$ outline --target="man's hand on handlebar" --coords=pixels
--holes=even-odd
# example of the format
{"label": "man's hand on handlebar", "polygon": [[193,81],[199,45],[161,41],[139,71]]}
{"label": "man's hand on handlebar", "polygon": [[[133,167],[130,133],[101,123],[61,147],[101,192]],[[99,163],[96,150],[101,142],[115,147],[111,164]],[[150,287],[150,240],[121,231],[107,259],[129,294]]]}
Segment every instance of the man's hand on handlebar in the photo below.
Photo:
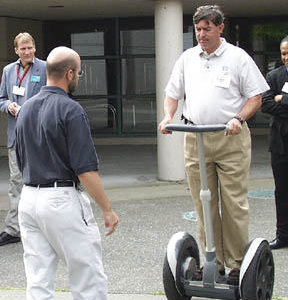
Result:
{"label": "man's hand on handlebar", "polygon": [[240,133],[242,129],[242,126],[239,120],[235,118],[231,119],[227,124],[228,128],[225,134],[228,135],[236,135]]}
{"label": "man's hand on handlebar", "polygon": [[170,131],[166,130],[166,125],[167,125],[171,123],[171,119],[169,119],[165,117],[160,123],[158,127],[159,131],[163,134],[172,134],[172,131]]}

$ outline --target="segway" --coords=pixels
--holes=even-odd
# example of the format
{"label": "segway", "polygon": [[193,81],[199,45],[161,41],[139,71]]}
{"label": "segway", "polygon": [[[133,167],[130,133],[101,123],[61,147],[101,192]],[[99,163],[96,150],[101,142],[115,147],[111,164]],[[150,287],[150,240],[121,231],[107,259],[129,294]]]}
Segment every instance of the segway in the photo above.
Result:
{"label": "segway", "polygon": [[212,220],[210,209],[211,197],[207,182],[204,147],[202,133],[215,131],[228,130],[227,125],[191,125],[169,124],[165,129],[172,131],[195,132],[197,137],[197,142],[201,185],[200,198],[202,203],[206,238],[206,260],[203,265],[202,276],[201,280],[195,280],[192,275],[200,269],[200,259],[198,246],[193,236],[186,232],[179,232],[173,235],[168,244],[163,269],[163,283],[166,296],[168,300],[190,300],[192,296],[222,299],[266,300],[271,300],[273,291],[274,279],[274,262],[272,253],[266,240],[262,238],[257,238],[253,240],[248,244],[240,269],[239,286],[231,285],[227,284],[227,277],[224,275],[219,277],[219,272],[217,267],[214,240]]}

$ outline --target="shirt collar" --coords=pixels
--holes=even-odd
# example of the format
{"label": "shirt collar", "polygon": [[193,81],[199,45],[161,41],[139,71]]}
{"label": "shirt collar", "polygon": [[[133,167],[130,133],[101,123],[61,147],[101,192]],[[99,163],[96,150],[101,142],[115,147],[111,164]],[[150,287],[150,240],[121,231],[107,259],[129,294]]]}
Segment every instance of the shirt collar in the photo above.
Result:
{"label": "shirt collar", "polygon": [[41,92],[48,92],[53,93],[60,94],[68,96],[68,95],[63,89],[56,86],[42,86],[41,88]]}
{"label": "shirt collar", "polygon": [[221,38],[221,43],[219,47],[212,53],[209,55],[203,50],[199,44],[195,47],[199,48],[196,50],[198,50],[198,54],[202,57],[202,56],[206,57],[217,56],[223,55],[222,54],[225,50],[227,46],[227,42],[226,42],[225,38]]}
{"label": "shirt collar", "polygon": [[[17,61],[17,64],[21,66],[23,66],[21,62],[20,57]],[[29,64],[34,64],[35,62],[35,56],[32,60],[33,61]]]}

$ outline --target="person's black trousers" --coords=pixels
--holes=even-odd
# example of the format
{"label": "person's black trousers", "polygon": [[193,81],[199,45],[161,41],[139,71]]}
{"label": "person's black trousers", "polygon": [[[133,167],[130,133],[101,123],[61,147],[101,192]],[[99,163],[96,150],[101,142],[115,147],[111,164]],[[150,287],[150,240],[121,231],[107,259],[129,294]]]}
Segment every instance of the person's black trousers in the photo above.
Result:
{"label": "person's black trousers", "polygon": [[280,155],[276,153],[271,152],[271,163],[274,177],[275,185],[275,193],[276,215],[277,220],[276,227],[276,237],[282,241],[288,242],[288,155]]}

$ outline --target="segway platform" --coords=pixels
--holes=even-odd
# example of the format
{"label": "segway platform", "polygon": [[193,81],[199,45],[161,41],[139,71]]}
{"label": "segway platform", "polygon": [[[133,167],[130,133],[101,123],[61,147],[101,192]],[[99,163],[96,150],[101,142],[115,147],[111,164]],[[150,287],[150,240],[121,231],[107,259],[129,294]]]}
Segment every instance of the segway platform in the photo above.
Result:
{"label": "segway platform", "polygon": [[[206,243],[206,260],[203,265],[203,270],[200,270],[200,257],[197,243],[193,236],[186,232],[179,232],[174,234],[171,238],[168,244],[163,267],[163,283],[166,296],[168,300],[190,300],[193,296],[220,299],[266,300],[272,300],[274,281],[274,263],[273,256],[268,241],[262,238],[257,238],[251,241],[248,245],[244,255],[240,270],[239,285],[229,285],[226,280],[226,276],[219,274],[216,262],[216,255],[210,206],[211,195],[207,185],[207,181],[204,148],[202,134],[204,132],[227,130],[227,125],[191,125],[169,124],[165,128],[170,131],[195,132],[197,136],[197,143],[198,149],[201,186],[200,198],[203,206],[203,211],[205,223]],[[195,280],[194,275],[197,272],[202,274],[201,280]]]}

